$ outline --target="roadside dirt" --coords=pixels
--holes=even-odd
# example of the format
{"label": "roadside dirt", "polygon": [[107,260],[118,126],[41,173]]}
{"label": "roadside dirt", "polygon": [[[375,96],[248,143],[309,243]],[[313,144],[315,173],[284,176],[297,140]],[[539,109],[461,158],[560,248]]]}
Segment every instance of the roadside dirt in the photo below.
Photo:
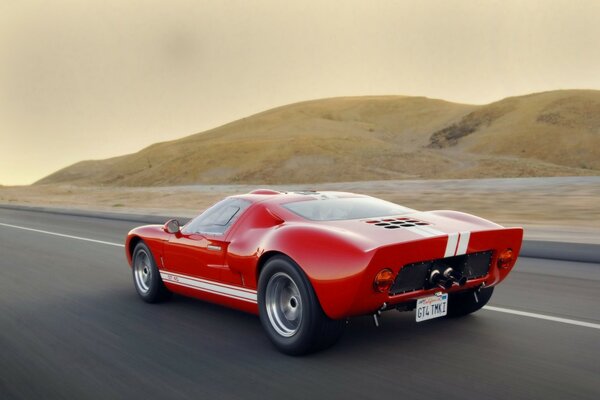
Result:
{"label": "roadside dirt", "polygon": [[[600,177],[559,177],[555,178],[483,179],[466,180],[372,181],[308,185],[266,186],[278,190],[300,190],[304,189],[349,191],[368,194],[420,210],[451,209],[471,213],[505,225],[525,226],[530,235],[548,240],[559,239],[568,234],[580,237],[579,241],[600,243]],[[253,185],[205,185],[162,187],[80,187],[65,185],[37,185],[39,186],[0,187],[0,204],[43,206],[89,210],[162,215],[193,216],[223,197],[234,194],[245,193],[257,188]]]}

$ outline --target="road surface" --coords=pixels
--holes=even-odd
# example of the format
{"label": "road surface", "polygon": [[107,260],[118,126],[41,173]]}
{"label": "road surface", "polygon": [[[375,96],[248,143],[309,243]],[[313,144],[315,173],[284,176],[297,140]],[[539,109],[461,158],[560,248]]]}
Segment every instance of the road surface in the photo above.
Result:
{"label": "road surface", "polygon": [[238,399],[358,399],[367,398],[410,399],[429,398],[460,399],[555,398],[600,399],[600,264],[522,258],[509,278],[497,288],[488,308],[462,319],[415,323],[413,313],[388,312],[383,314],[380,328],[375,328],[370,317],[352,318],[342,340],[329,351],[298,358],[278,354],[263,333],[257,317],[196,300],[175,296],[171,302],[153,306],[142,302],[135,293],[121,244],[127,231],[140,223],[29,211],[0,209],[0,399],[192,399],[211,398]]}

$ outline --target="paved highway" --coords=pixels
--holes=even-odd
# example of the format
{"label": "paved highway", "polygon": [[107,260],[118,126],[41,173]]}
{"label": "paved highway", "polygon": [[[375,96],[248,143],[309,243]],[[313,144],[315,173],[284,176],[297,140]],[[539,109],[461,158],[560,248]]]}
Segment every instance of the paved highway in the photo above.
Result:
{"label": "paved highway", "polygon": [[[27,211],[0,209],[0,399],[180,399],[197,398],[262,399],[380,398],[511,399],[526,398],[599,399],[600,390],[600,264],[522,258],[512,274],[496,291],[489,308],[460,320],[437,320],[416,324],[413,313],[384,312],[380,329],[374,327],[370,317],[352,319],[339,345],[325,352],[297,359],[277,353],[263,333],[257,317],[206,303],[177,296],[170,302],[154,306],[143,303],[135,293],[121,244],[127,231],[140,223]],[[511,314],[506,311],[525,311],[526,315]],[[74,237],[90,238],[96,241],[79,240]],[[59,233],[62,237],[39,231]]]}

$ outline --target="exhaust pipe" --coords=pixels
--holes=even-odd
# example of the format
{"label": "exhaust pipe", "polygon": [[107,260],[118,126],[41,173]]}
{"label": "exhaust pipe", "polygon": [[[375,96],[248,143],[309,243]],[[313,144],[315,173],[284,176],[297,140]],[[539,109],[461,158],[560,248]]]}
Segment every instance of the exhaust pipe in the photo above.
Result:
{"label": "exhaust pipe", "polygon": [[433,270],[431,273],[430,278],[429,280],[432,285],[437,286],[443,289],[448,289],[453,286],[453,281],[450,279],[445,278],[439,270]]}
{"label": "exhaust pipe", "polygon": [[460,273],[461,272],[456,271],[449,267],[444,271],[443,275],[445,278],[462,287],[466,284],[467,280],[467,278]]}

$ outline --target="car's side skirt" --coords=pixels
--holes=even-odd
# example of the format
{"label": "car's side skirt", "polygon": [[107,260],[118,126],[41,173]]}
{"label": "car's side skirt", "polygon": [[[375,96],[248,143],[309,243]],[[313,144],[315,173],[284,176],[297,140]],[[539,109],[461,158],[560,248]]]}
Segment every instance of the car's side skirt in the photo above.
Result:
{"label": "car's side skirt", "polygon": [[165,283],[188,288],[202,292],[208,293],[242,301],[255,304],[257,303],[257,291],[255,290],[249,289],[208,280],[164,270],[160,270],[160,274],[162,279]]}

